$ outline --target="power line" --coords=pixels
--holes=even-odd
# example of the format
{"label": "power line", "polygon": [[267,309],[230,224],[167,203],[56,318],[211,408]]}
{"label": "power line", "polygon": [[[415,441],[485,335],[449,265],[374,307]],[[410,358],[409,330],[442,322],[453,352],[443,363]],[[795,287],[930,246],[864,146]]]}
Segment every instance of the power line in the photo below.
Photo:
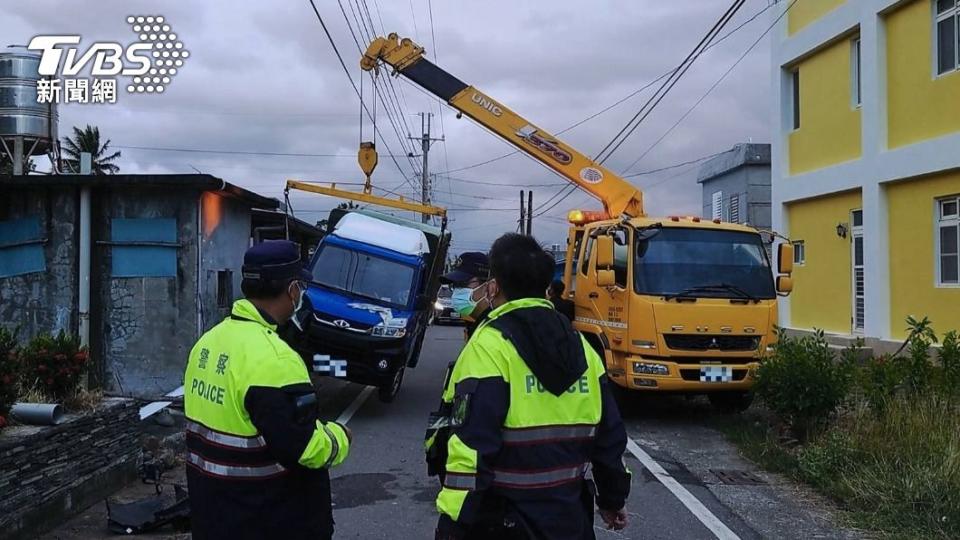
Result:
{"label": "power line", "polygon": [[691,160],[671,165],[645,171],[635,173],[623,176],[623,178],[630,178],[664,171],[691,164],[697,163],[728,152],[729,151],[721,151]]}
{"label": "power line", "polygon": [[722,29],[743,5],[746,0],[734,0],[730,7],[714,24],[708,32],[674,71],[615,136],[596,156],[598,163],[602,164],[613,155],[649,115],[691,67],[699,56],[707,49],[703,48],[711,43]]}
{"label": "power line", "polygon": [[[663,73],[653,80],[609,105],[557,132],[557,136],[563,134],[587,122],[596,118],[629,100],[675,72],[679,67],[675,67]],[[707,46],[703,52],[711,49],[718,45],[771,8],[774,4],[769,4],[748,19]],[[459,168],[440,172],[443,173],[458,172],[475,168],[507,158],[520,152],[518,149],[508,153],[486,160]]]}
{"label": "power line", "polygon": [[[267,156],[282,157],[311,157],[328,158],[332,157],[341,158],[356,158],[356,155],[346,154],[327,154],[305,153],[292,153],[261,151],[221,150],[213,149],[176,148],[123,145],[112,145],[120,149],[168,152],[201,153],[216,154],[239,155]],[[394,154],[386,154],[392,158]]]}
{"label": "power line", "polygon": [[797,0],[793,0],[787,7],[774,21],[751,45],[721,76],[680,118],[652,144],[636,159],[625,169],[627,171],[635,165],[647,155],[692,113],[709,95],[713,90],[719,86],[722,82],[744,59],[776,25],[796,3]]}
{"label": "power line", "polygon": [[[308,0],[330,43],[338,59],[341,66],[356,94],[358,98],[362,98],[360,92],[351,75],[335,43],[316,5],[314,0]],[[406,178],[406,175],[384,139],[378,128],[375,127],[376,133],[380,135],[382,141],[398,171]],[[361,99],[361,105],[371,119],[374,119],[369,110]]]}

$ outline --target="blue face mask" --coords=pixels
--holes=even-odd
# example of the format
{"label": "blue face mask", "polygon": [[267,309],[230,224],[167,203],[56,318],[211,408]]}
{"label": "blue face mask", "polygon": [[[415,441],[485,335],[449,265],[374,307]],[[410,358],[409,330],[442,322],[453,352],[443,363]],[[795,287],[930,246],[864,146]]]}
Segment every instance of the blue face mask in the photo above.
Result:
{"label": "blue face mask", "polygon": [[476,289],[464,288],[454,288],[451,298],[451,302],[453,309],[457,311],[461,316],[466,317],[470,315],[476,308],[478,301],[472,300],[472,295],[479,287]]}

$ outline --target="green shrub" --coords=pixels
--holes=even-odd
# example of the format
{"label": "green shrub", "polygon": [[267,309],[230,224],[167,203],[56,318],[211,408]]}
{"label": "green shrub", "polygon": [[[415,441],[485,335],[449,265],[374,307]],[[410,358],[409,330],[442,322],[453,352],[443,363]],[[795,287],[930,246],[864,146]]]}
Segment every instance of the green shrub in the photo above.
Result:
{"label": "green shrub", "polygon": [[843,362],[837,362],[820,329],[814,335],[797,338],[791,338],[778,328],[778,341],[771,356],[763,360],[755,373],[756,380],[755,391],[773,412],[789,425],[798,439],[804,440],[817,428],[822,427],[848,394],[852,375],[850,366]]}
{"label": "green shrub", "polygon": [[36,390],[54,399],[62,399],[73,394],[77,390],[81,377],[87,366],[89,359],[86,349],[79,346],[79,337],[61,332],[56,336],[45,334],[38,335],[25,346],[21,354],[23,369],[23,383],[26,388]]}
{"label": "green shrub", "polygon": [[906,320],[908,328],[910,332],[908,340],[908,357],[900,362],[904,362],[904,386],[907,391],[913,394],[919,394],[924,392],[929,388],[932,377],[932,367],[929,357],[929,348],[938,341],[930,321],[927,317],[917,321],[913,316],[908,316]]}
{"label": "green shrub", "polygon": [[894,397],[897,390],[903,383],[903,364],[894,360],[887,355],[871,358],[862,369],[859,374],[859,386],[864,399],[871,410],[876,414],[881,414],[884,410],[888,401]]}
{"label": "green shrub", "polygon": [[16,340],[16,333],[0,327],[0,429],[6,426],[9,410],[16,398],[19,373],[19,359]]}
{"label": "green shrub", "polygon": [[956,396],[960,396],[960,338],[955,330],[944,335],[940,352],[940,361],[943,371],[943,388],[948,395]]}

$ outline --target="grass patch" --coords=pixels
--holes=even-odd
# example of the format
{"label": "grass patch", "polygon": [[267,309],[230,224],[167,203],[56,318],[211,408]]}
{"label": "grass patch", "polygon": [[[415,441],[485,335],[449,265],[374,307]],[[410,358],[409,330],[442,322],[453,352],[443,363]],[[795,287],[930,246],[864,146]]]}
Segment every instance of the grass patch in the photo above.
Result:
{"label": "grass patch", "polygon": [[771,417],[756,413],[724,419],[719,428],[741,451],[744,456],[766,469],[805,483],[838,502],[845,511],[845,520],[857,527],[873,531],[890,538],[960,538],[960,403],[936,394],[891,399],[880,413],[861,401],[839,411],[831,425],[810,437],[804,445],[784,444],[779,435],[781,429]]}

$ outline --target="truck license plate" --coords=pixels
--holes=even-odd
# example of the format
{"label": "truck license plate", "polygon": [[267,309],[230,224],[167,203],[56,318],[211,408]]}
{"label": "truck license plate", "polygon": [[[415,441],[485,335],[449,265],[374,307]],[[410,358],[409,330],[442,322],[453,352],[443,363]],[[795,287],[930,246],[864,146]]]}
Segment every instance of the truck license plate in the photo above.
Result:
{"label": "truck license plate", "polygon": [[347,360],[331,359],[329,355],[315,354],[313,358],[313,370],[318,373],[329,375],[342,378],[347,376]]}
{"label": "truck license plate", "polygon": [[458,319],[460,318],[460,314],[458,312],[454,311],[453,310],[450,314],[450,318],[453,319]]}
{"label": "truck license plate", "polygon": [[732,368],[721,366],[702,366],[700,370],[700,382],[717,383],[728,382],[732,382],[733,379]]}

